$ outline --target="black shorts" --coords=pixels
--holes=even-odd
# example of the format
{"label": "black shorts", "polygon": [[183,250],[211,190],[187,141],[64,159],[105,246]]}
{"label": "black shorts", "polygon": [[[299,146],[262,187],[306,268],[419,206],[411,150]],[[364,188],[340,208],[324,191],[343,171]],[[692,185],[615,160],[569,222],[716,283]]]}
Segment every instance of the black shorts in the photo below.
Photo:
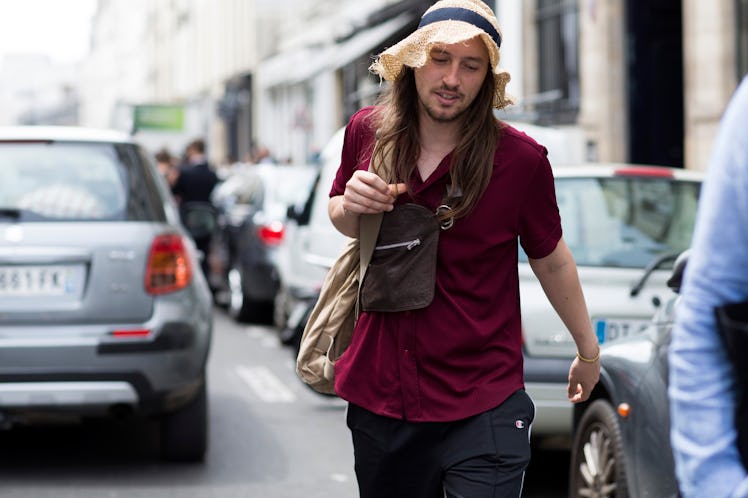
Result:
{"label": "black shorts", "polygon": [[534,418],[534,405],[524,390],[519,390],[497,407],[475,416],[455,422],[409,422],[377,415],[353,404],[348,405],[347,423],[352,432],[356,473],[361,498],[479,498],[520,497],[525,470],[530,460],[530,425]]}

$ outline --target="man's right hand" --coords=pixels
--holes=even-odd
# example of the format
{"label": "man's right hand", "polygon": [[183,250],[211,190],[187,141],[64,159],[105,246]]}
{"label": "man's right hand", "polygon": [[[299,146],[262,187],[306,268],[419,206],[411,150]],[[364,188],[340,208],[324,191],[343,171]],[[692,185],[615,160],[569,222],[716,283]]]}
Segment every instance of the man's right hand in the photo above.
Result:
{"label": "man's right hand", "polygon": [[368,171],[359,170],[355,172],[351,179],[347,182],[344,194],[333,197],[329,200],[328,212],[333,225],[343,234],[350,237],[358,237],[359,231],[359,215],[364,214],[372,214],[380,212],[391,211],[394,207],[395,200],[398,195],[407,191],[405,183],[388,184],[377,175]]}
{"label": "man's right hand", "polygon": [[343,197],[342,206],[346,215],[371,214],[380,212],[391,211],[394,207],[396,196],[407,191],[405,183],[388,184],[377,175],[369,171],[357,170],[347,183]]}

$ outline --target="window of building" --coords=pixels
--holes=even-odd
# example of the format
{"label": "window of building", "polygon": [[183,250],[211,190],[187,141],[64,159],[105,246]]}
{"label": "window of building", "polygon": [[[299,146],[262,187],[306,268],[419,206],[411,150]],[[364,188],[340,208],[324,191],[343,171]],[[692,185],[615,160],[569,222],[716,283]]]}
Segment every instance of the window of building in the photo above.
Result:
{"label": "window of building", "polygon": [[579,13],[577,0],[537,0],[536,18],[538,42],[538,93],[532,100],[540,122],[550,124],[571,123],[575,121],[578,113],[580,101],[579,76]]}
{"label": "window of building", "polygon": [[748,73],[748,0],[736,0],[736,22],[737,44],[737,67],[739,79]]}

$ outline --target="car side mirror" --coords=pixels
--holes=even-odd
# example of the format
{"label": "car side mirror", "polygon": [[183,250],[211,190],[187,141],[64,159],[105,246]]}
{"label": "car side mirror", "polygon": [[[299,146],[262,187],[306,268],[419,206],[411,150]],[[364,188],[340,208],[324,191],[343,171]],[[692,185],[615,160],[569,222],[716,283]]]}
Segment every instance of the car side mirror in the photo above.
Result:
{"label": "car side mirror", "polygon": [[287,219],[292,220],[299,226],[308,225],[310,218],[310,210],[308,209],[309,205],[305,204],[304,206],[294,205],[289,205],[286,213]]}
{"label": "car side mirror", "polygon": [[687,249],[678,256],[674,264],[672,273],[667,282],[668,287],[678,294],[681,288],[684,273],[688,260],[690,249]]}
{"label": "car side mirror", "polygon": [[292,220],[298,222],[300,215],[297,210],[296,205],[287,205],[286,217],[287,219]]}

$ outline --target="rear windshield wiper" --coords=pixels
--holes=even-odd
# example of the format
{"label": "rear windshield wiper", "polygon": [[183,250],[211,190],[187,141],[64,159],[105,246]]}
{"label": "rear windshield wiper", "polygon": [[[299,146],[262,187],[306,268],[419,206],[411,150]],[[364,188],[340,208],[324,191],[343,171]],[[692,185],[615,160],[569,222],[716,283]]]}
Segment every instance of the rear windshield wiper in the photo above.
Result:
{"label": "rear windshield wiper", "polygon": [[21,215],[21,209],[9,207],[0,207],[0,218],[19,219]]}
{"label": "rear windshield wiper", "polygon": [[643,288],[647,280],[652,273],[666,263],[673,262],[678,257],[679,253],[664,253],[657,256],[649,262],[649,263],[645,268],[641,277],[630,290],[630,297],[636,297]]}

